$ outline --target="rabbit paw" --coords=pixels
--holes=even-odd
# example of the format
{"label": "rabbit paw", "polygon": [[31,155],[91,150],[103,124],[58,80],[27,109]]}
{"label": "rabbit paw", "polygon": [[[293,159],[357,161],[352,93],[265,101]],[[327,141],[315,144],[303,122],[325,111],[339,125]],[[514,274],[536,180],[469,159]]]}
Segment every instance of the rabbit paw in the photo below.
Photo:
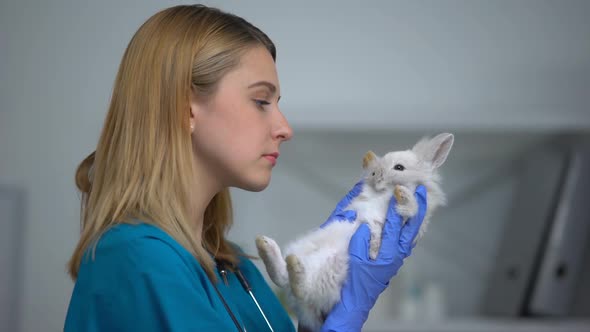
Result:
{"label": "rabbit paw", "polygon": [[305,294],[304,290],[305,282],[305,270],[303,265],[297,256],[293,255],[289,255],[286,259],[287,268],[288,272],[290,286],[293,293],[298,299],[303,299]]}
{"label": "rabbit paw", "polygon": [[380,243],[371,239],[370,244],[370,251],[369,256],[371,260],[376,260],[379,252],[380,247]]}
{"label": "rabbit paw", "polygon": [[394,192],[397,202],[396,209],[397,213],[405,219],[413,216],[417,213],[418,209],[418,204],[415,198],[413,193],[406,186],[396,185]]}
{"label": "rabbit paw", "polygon": [[280,287],[284,287],[288,282],[288,278],[285,263],[280,248],[274,240],[265,236],[258,236],[256,239],[256,245],[259,255],[262,260],[271,279],[274,283]]}
{"label": "rabbit paw", "polygon": [[256,237],[256,246],[259,254],[264,262],[269,262],[277,260],[282,259],[279,247],[274,240],[268,237],[260,235]]}
{"label": "rabbit paw", "polygon": [[371,224],[369,224],[371,235],[369,251],[369,257],[373,260],[377,259],[381,244],[381,235],[383,228],[383,224],[376,221]]}

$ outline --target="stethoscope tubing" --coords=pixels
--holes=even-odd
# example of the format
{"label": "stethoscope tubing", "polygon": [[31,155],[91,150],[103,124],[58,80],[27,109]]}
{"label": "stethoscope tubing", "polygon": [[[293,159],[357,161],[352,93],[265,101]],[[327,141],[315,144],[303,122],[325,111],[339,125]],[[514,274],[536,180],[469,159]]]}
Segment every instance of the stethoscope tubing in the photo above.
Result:
{"label": "stethoscope tubing", "polygon": [[[246,278],[241,271],[236,265],[234,268],[235,274],[243,288],[250,296],[254,302],[257,308],[264,319],[271,332],[275,332],[273,328],[262,309],[253,293],[252,288]],[[246,332],[245,327],[240,326],[235,316],[229,307],[225,302],[219,291],[215,285],[218,294],[222,299],[226,308],[232,319],[238,328],[238,330]],[[217,267],[219,272],[223,277],[225,282],[227,281],[226,277],[227,271],[224,262],[216,260]]]}

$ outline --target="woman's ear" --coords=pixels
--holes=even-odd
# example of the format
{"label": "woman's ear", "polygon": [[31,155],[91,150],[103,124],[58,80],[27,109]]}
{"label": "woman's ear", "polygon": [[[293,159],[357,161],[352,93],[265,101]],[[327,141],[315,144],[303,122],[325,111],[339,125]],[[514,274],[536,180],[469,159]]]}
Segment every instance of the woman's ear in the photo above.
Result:
{"label": "woman's ear", "polygon": [[191,88],[189,102],[189,111],[190,115],[189,120],[189,126],[192,134],[196,125],[196,117],[198,113],[199,105],[194,93]]}
{"label": "woman's ear", "polygon": [[193,133],[195,126],[195,118],[196,111],[195,107],[191,104],[189,108],[190,117],[189,118],[189,122],[190,132]]}

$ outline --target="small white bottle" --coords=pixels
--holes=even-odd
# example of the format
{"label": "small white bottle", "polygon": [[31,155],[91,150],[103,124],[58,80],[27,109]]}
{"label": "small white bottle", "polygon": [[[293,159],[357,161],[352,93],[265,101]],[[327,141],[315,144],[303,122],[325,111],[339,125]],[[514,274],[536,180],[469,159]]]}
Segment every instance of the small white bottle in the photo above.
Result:
{"label": "small white bottle", "polygon": [[445,308],[445,301],[443,289],[435,282],[428,282],[425,287],[423,299],[425,319],[431,321],[439,321],[444,319],[446,315]]}
{"label": "small white bottle", "polygon": [[400,319],[414,321],[421,318],[422,296],[422,292],[421,285],[417,279],[412,266],[408,264],[403,272],[404,295],[400,304]]}

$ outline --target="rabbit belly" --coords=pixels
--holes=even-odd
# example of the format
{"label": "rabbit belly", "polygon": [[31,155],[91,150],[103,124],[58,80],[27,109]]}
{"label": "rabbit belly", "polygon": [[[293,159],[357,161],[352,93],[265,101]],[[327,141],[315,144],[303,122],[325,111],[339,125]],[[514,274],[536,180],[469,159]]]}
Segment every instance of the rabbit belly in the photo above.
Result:
{"label": "rabbit belly", "polygon": [[299,259],[303,267],[304,278],[303,289],[298,291],[301,296],[294,296],[291,289],[287,289],[289,299],[299,318],[306,327],[314,328],[323,321],[322,316],[328,313],[340,299],[340,293],[342,286],[346,279],[348,271],[348,247],[350,239],[358,227],[358,223],[340,222],[334,222],[323,229],[319,229],[295,241],[285,249],[285,257],[296,255]]}

